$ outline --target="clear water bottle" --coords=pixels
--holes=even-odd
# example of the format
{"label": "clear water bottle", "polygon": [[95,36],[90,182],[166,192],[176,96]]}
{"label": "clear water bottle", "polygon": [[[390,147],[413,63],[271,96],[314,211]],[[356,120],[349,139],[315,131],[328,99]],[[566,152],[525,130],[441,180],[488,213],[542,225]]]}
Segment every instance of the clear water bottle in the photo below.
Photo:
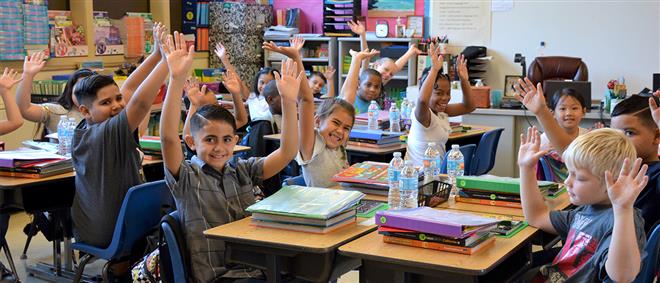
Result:
{"label": "clear water bottle", "polygon": [[537,57],[541,57],[545,56],[545,53],[546,45],[545,41],[541,41],[538,48],[537,49]]}
{"label": "clear water bottle", "polygon": [[67,142],[68,138],[68,119],[66,115],[61,115],[57,126],[58,140],[58,154],[67,156],[68,151],[68,147],[69,147]]}
{"label": "clear water bottle", "polygon": [[396,103],[393,102],[389,110],[389,115],[390,131],[393,132],[399,132],[401,131],[400,122],[401,119],[399,110],[396,106]]}
{"label": "clear water bottle", "polygon": [[401,105],[401,119],[405,121],[405,120],[409,118],[408,111],[408,102],[407,98],[406,98],[402,100]]}
{"label": "clear water bottle", "polygon": [[424,174],[424,182],[426,183],[435,180],[439,177],[439,170],[437,162],[438,157],[439,153],[436,146],[436,142],[429,142],[423,156]]}
{"label": "clear water bottle", "polygon": [[378,130],[378,122],[379,110],[380,110],[376,101],[372,100],[368,108],[368,129],[371,130]]}
{"label": "clear water bottle", "polygon": [[401,204],[401,200],[399,187],[400,175],[402,170],[404,166],[404,162],[401,156],[401,152],[393,152],[393,158],[389,164],[388,171],[388,181],[389,185],[388,198],[388,204],[391,209],[400,209]]}
{"label": "clear water bottle", "polygon": [[418,174],[413,164],[412,160],[407,160],[401,172],[399,183],[400,194],[401,200],[401,208],[414,208],[418,206]]}
{"label": "clear water bottle", "polygon": [[447,154],[447,171],[450,183],[452,184],[452,188],[450,193],[450,197],[455,197],[458,193],[458,189],[456,186],[456,177],[464,175],[464,157],[460,150],[459,145],[453,143],[451,151]]}
{"label": "clear water bottle", "polygon": [[68,130],[69,128],[68,134],[68,138],[69,154],[72,154],[73,150],[73,138],[75,134],[75,128],[76,128],[78,124],[75,118],[71,117],[69,117],[68,120]]}

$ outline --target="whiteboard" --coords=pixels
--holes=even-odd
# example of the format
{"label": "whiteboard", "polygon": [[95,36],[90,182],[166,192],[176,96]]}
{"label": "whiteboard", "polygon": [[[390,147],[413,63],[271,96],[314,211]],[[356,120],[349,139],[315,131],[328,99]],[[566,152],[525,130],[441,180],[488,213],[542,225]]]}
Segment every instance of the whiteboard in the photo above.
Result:
{"label": "whiteboard", "polygon": [[[563,1],[527,0],[515,1],[512,10],[492,13],[491,40],[488,46],[488,54],[494,57],[489,67],[486,82],[495,89],[502,89],[505,75],[521,75],[521,66],[513,62],[514,54],[521,53],[526,56],[528,66],[536,56],[540,41],[546,41],[545,56],[569,56],[582,58],[587,64],[589,71],[589,79],[592,83],[592,98],[601,99],[608,81],[624,75],[630,93],[636,93],[644,87],[652,88],[652,73],[660,73],[660,5],[660,1],[637,0],[633,1]],[[464,47],[452,46],[451,52],[460,52]],[[429,5],[429,18],[434,16],[433,7],[438,5]],[[429,29],[431,37],[435,33],[434,28],[430,25]]]}

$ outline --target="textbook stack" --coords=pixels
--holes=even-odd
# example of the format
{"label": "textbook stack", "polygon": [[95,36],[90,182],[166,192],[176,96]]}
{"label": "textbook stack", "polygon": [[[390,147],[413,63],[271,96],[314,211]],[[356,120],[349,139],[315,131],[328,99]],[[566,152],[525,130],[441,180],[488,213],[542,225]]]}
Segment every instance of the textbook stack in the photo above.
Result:
{"label": "textbook stack", "polygon": [[333,176],[332,181],[337,182],[343,187],[347,189],[359,191],[366,194],[387,195],[389,190],[388,183],[388,169],[389,165],[385,163],[367,161],[365,162],[357,163]]}
{"label": "textbook stack", "polygon": [[365,195],[359,192],[298,186],[285,186],[274,194],[250,206],[246,210],[252,213],[251,224],[255,226],[323,234],[354,224],[356,220],[356,206]]}
{"label": "textbook stack", "polygon": [[160,137],[156,136],[151,136],[145,135],[140,138],[139,141],[140,146],[144,154],[144,160],[162,160],[162,154],[161,141]]}
{"label": "textbook stack", "polygon": [[71,159],[45,150],[13,150],[9,151],[0,152],[0,176],[4,176],[26,178],[41,178],[73,171]]}
{"label": "textbook stack", "polygon": [[[377,117],[378,124],[378,128],[381,129],[385,129],[389,128],[389,111],[387,110],[380,110],[378,113],[378,119]],[[365,113],[357,114],[355,117],[355,126],[358,127],[362,127],[366,128],[368,125],[368,114],[366,111]]]}
{"label": "textbook stack", "polygon": [[379,211],[375,216],[379,234],[383,235],[383,242],[423,248],[470,255],[491,247],[495,240],[492,230],[497,227],[498,220],[464,212],[445,210],[439,210],[427,207],[420,207],[410,209]]}
{"label": "textbook stack", "polygon": [[400,136],[401,138],[402,133],[398,132],[390,132],[379,130],[373,130],[357,129],[355,128],[350,131],[348,145],[382,149],[383,148],[395,148],[401,146]]}
{"label": "textbook stack", "polygon": [[[522,208],[520,196],[520,182],[519,178],[502,177],[485,175],[483,176],[461,176],[457,177],[457,187],[461,188],[459,194],[456,198],[457,202],[516,208]],[[554,198],[566,190],[557,183],[545,181],[538,181],[540,191],[547,197]]]}

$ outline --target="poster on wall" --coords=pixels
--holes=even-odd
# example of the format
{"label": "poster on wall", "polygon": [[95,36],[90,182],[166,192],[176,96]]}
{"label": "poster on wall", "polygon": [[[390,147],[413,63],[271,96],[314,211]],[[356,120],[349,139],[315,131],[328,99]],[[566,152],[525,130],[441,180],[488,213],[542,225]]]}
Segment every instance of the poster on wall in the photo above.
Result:
{"label": "poster on wall", "polygon": [[414,15],[415,9],[415,0],[368,0],[368,17],[405,17],[410,15]]}
{"label": "poster on wall", "polygon": [[435,0],[430,2],[430,14],[429,35],[434,36],[441,36],[446,35],[449,40],[450,45],[466,46],[475,45],[486,46],[490,44],[491,28],[491,1],[449,0]]}

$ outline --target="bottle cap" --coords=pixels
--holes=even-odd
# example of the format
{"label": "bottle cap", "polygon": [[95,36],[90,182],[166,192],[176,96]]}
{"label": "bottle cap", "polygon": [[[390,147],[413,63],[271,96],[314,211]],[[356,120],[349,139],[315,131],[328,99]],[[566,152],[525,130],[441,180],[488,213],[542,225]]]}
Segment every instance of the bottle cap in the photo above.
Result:
{"label": "bottle cap", "polygon": [[451,148],[454,149],[458,149],[461,147],[457,144],[452,144]]}
{"label": "bottle cap", "polygon": [[402,153],[401,155],[401,152],[394,152],[393,155],[395,157],[401,157]]}
{"label": "bottle cap", "polygon": [[434,142],[429,142],[428,145],[428,147],[435,147],[436,145],[436,143]]}

